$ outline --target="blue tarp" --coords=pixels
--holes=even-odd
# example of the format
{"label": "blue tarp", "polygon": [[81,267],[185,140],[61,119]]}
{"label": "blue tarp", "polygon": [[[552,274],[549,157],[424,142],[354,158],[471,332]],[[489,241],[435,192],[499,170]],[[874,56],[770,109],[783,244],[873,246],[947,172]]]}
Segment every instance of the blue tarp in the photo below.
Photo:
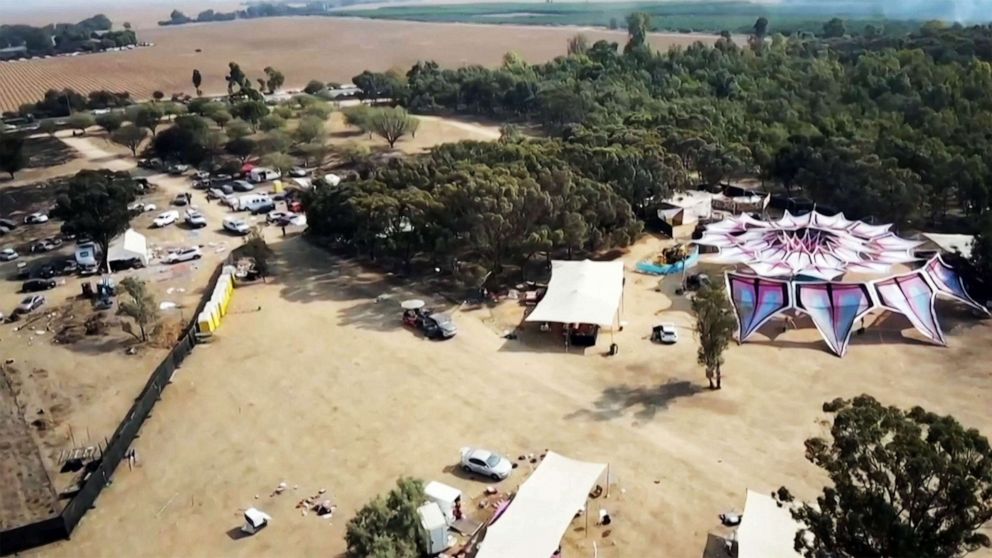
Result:
{"label": "blue tarp", "polygon": [[645,261],[638,262],[635,267],[637,271],[647,274],[656,275],[667,275],[676,273],[680,273],[685,269],[693,268],[698,263],[699,257],[698,251],[695,251],[684,260],[670,264],[660,265]]}

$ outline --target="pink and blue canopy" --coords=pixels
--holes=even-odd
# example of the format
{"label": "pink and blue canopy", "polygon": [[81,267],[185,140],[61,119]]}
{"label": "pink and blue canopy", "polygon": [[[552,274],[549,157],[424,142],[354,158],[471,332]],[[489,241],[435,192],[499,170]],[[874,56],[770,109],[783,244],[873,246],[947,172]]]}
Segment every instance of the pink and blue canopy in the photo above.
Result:
{"label": "pink and blue canopy", "polygon": [[708,225],[702,237],[695,243],[719,248],[719,255],[713,260],[717,263],[746,264],[757,275],[767,277],[792,277],[803,276],[830,281],[847,272],[866,273],[885,273],[893,264],[917,261],[911,251],[922,243],[900,238],[889,230],[890,225],[870,225],[860,221],[847,220],[842,214],[827,216],[814,211],[797,217],[787,212],[782,219],[775,221],[762,221],[745,214],[732,216],[722,221]]}

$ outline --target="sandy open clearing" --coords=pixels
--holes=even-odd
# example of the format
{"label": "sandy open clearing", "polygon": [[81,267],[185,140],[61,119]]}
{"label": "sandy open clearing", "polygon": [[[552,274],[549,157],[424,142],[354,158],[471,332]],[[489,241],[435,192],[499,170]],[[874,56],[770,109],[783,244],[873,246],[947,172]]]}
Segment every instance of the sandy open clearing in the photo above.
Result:
{"label": "sandy open clearing", "polygon": [[[41,551],[51,556],[104,555],[163,556],[340,555],[345,523],[359,506],[404,474],[444,481],[476,497],[485,484],[450,472],[460,446],[477,443],[515,456],[548,448],[581,459],[609,461],[616,484],[613,498],[594,504],[612,509],[616,522],[607,538],[598,527],[587,539],[576,521],[565,545],[570,555],[590,556],[592,539],[598,540],[601,556],[699,556],[718,513],[742,506],[745,488],[769,491],[785,484],[801,497],[813,497],[825,479],[803,459],[803,439],[824,432],[822,401],[866,392],[901,407],[921,404],[934,411],[954,414],[966,425],[992,432],[987,402],[992,391],[992,375],[987,366],[992,323],[972,321],[951,307],[942,311],[951,346],[940,349],[887,330],[858,337],[844,360],[830,355],[811,327],[780,334],[781,323],[766,329],[776,340],[760,339],[729,351],[723,391],[709,392],[695,361],[695,344],[686,328],[678,345],[663,348],[646,341],[649,326],[663,320],[690,327],[687,300],[674,295],[677,277],[655,292],[656,279],[627,272],[624,318],[629,324],[617,337],[619,356],[601,357],[608,340],[582,354],[568,354],[536,330],[509,342],[498,335],[521,315],[515,305],[455,312],[460,334],[449,342],[429,342],[400,326],[397,301],[410,292],[336,259],[296,237],[276,244],[282,273],[273,283],[240,288],[217,341],[194,350],[136,443],[141,465],[134,471],[121,470],[70,541]],[[226,534],[241,523],[239,509],[255,505],[274,515],[273,525],[254,538],[234,540]],[[339,507],[333,521],[301,516],[294,503],[324,487]],[[625,259],[628,264],[659,246],[655,240],[641,241]],[[299,489],[271,499],[269,494],[281,480]],[[502,487],[510,490],[525,477],[519,469]],[[387,292],[392,298],[378,303],[374,298]]]}
{"label": "sandy open clearing", "polygon": [[[139,99],[150,98],[153,91],[193,93],[190,73],[197,67],[204,76],[203,89],[207,94],[223,93],[228,62],[236,60],[252,79],[262,74],[263,67],[272,66],[286,74],[286,89],[301,88],[311,79],[345,82],[366,69],[383,71],[395,66],[404,72],[419,59],[432,59],[449,68],[470,64],[498,65],[506,51],[517,51],[529,62],[544,61],[565,53],[567,39],[579,31],[572,28],[438,24],[311,17],[307,18],[274,18],[149,29],[141,32],[139,39],[155,43],[155,47],[122,52],[7,63],[0,63],[0,110],[16,110],[20,104],[39,100],[47,89],[69,87],[84,93],[97,89],[126,90]],[[716,39],[698,36],[656,35],[650,41],[658,48]],[[606,39],[623,43],[625,32],[583,31],[593,40]]]}

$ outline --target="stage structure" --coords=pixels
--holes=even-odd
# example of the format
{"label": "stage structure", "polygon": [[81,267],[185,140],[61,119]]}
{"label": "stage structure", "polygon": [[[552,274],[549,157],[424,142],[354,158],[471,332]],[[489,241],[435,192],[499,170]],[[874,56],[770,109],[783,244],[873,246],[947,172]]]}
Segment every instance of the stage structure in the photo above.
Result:
{"label": "stage structure", "polygon": [[[990,311],[969,297],[958,273],[937,255],[917,270],[884,278],[894,264],[911,264],[917,261],[912,252],[920,243],[899,237],[890,231],[890,225],[873,225],[847,219],[842,215],[828,216],[815,212],[796,217],[787,212],[779,221],[761,221],[746,215],[735,216],[708,226],[697,244],[717,247],[720,253],[711,260],[716,263],[741,264],[749,267],[750,273],[727,272],[726,279],[730,298],[738,320],[738,342],[744,342],[773,317],[787,312],[799,312],[809,316],[831,350],[839,356],[845,355],[852,333],[871,311],[884,310],[902,314],[927,338],[938,345],[946,343],[936,315],[935,302],[937,295],[955,299],[988,316]],[[836,281],[848,274],[880,276],[870,280]]]}

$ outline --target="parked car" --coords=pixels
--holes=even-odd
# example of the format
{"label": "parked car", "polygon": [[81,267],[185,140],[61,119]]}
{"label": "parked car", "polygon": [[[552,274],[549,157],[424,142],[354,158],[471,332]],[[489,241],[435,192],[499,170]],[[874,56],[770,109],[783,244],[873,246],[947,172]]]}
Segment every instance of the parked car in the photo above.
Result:
{"label": "parked car", "polygon": [[226,217],[223,222],[223,228],[230,232],[241,235],[246,235],[250,232],[251,228],[243,219],[232,217]]}
{"label": "parked car", "polygon": [[244,192],[252,191],[256,186],[250,182],[243,180],[237,180],[232,183],[233,190]]}
{"label": "parked car", "polygon": [[234,178],[229,174],[221,174],[217,174],[213,175],[210,179],[212,183],[217,184],[229,182]]}
{"label": "parked car", "polygon": [[189,194],[185,193],[180,193],[175,196],[171,203],[176,206],[185,206],[189,204],[190,198]]}
{"label": "parked car", "polygon": [[149,159],[145,159],[139,160],[138,165],[139,167],[151,170],[159,170],[162,168],[163,164],[161,160],[157,158],[151,158]]}
{"label": "parked car", "polygon": [[252,214],[257,215],[266,214],[275,210],[275,202],[271,200],[267,202],[262,202],[255,204],[251,204],[248,208]]}
{"label": "parked car", "polygon": [[194,209],[188,209],[185,214],[185,221],[188,226],[195,228],[207,227],[207,221],[203,214]]}
{"label": "parked car", "polygon": [[200,170],[202,171],[197,171],[193,174],[193,178],[200,181],[204,181],[209,182],[211,175],[210,171],[204,171]]}
{"label": "parked car", "polygon": [[678,333],[675,325],[671,323],[665,323],[653,327],[651,338],[652,341],[664,344],[674,344],[678,342]]}
{"label": "parked car", "polygon": [[4,218],[0,218],[0,227],[3,227],[12,230],[17,228],[18,224],[12,220]]}
{"label": "parked car", "polygon": [[32,271],[31,276],[33,278],[50,279],[56,275],[55,266],[49,263],[41,266]]}
{"label": "parked car", "polygon": [[266,221],[269,223],[278,224],[287,223],[293,214],[291,212],[279,210],[275,210],[269,212],[266,216]]}
{"label": "parked car", "polygon": [[428,339],[445,339],[453,337],[457,331],[455,324],[449,315],[441,313],[436,313],[425,307],[422,300],[409,300],[402,303],[404,310],[402,317],[402,324],[420,330]]}
{"label": "parked car", "polygon": [[68,275],[76,272],[79,268],[78,263],[73,259],[64,259],[52,264],[57,275]]}
{"label": "parked car", "polygon": [[207,192],[207,196],[208,200],[217,199],[222,199],[228,195],[222,189],[218,188],[210,188]]}
{"label": "parked car", "polygon": [[176,263],[200,259],[202,257],[202,253],[199,247],[195,247],[183,248],[169,253],[165,261],[168,263]]}
{"label": "parked car", "polygon": [[42,212],[35,212],[24,217],[24,224],[39,224],[47,222],[49,219],[48,215]]}
{"label": "parked car", "polygon": [[512,470],[512,464],[506,457],[491,451],[483,449],[471,448],[461,448],[461,466],[464,471],[473,473],[485,476],[495,481],[503,480],[509,476]]}
{"label": "parked car", "polygon": [[44,296],[40,295],[32,295],[24,298],[15,310],[15,314],[24,314],[29,313],[45,304],[46,300]]}
{"label": "parked car", "polygon": [[170,175],[179,176],[189,170],[189,165],[183,164],[176,164],[168,167],[168,172]]}
{"label": "parked car", "polygon": [[57,282],[53,279],[44,279],[38,278],[36,279],[29,279],[22,284],[21,290],[26,293],[31,292],[43,291],[55,288]]}
{"label": "parked car", "polygon": [[154,204],[141,202],[137,202],[127,206],[130,211],[139,213],[146,212],[150,212],[156,210],[157,206]]}
{"label": "parked car", "polygon": [[167,211],[160,214],[155,218],[152,224],[153,228],[161,228],[172,224],[178,221],[179,217],[178,211],[172,210],[171,211]]}
{"label": "parked car", "polygon": [[30,251],[33,253],[47,252],[55,249],[57,247],[48,239],[43,239],[33,243],[30,247]]}
{"label": "parked car", "polygon": [[9,248],[4,248],[6,249],[0,250],[0,261],[11,261],[19,258],[19,254],[13,249]]}
{"label": "parked car", "polygon": [[309,169],[301,167],[293,167],[289,172],[290,177],[297,177],[301,178],[310,176],[312,171]]}
{"label": "parked car", "polygon": [[141,258],[133,257],[135,258],[118,259],[112,260],[108,262],[112,270],[117,271],[132,269],[139,269],[144,267],[144,262]]}
{"label": "parked car", "polygon": [[99,272],[99,268],[97,264],[86,264],[84,265],[79,265],[78,271],[81,276],[88,276],[97,274]]}

